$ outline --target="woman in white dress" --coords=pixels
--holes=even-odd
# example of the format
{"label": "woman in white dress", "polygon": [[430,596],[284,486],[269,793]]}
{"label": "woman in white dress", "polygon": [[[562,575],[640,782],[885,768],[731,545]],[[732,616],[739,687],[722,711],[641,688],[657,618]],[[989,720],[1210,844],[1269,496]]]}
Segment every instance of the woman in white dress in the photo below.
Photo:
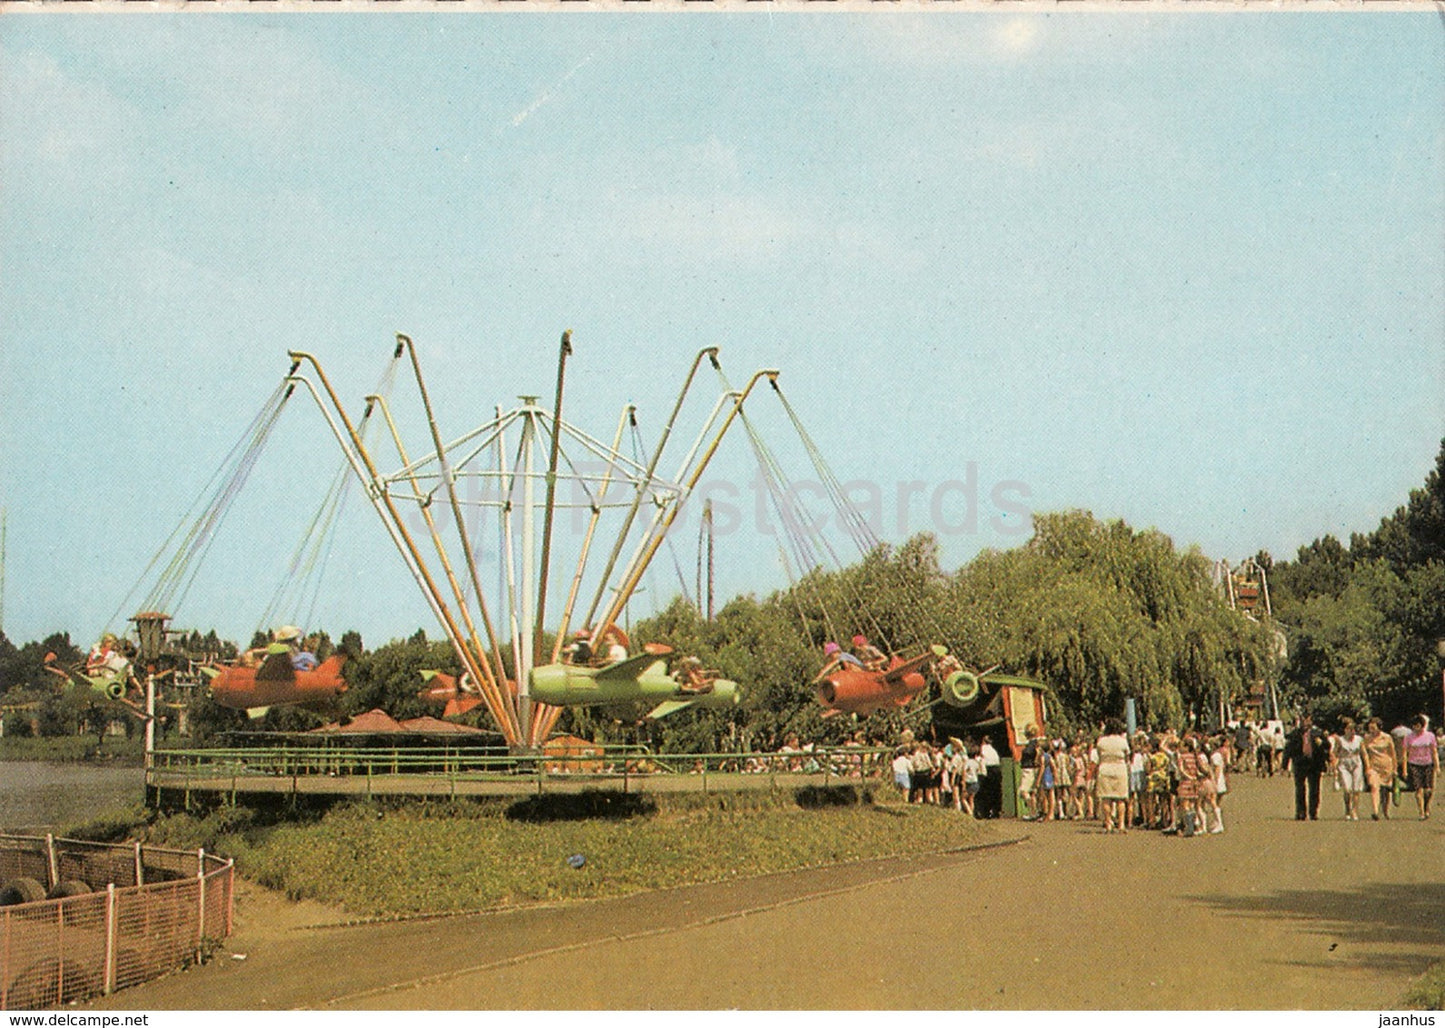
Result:
{"label": "woman in white dress", "polygon": [[1208,812],[1213,814],[1214,824],[1209,830],[1213,834],[1221,834],[1224,830],[1222,815],[1222,805],[1228,791],[1227,774],[1228,756],[1227,739],[1223,735],[1216,737],[1210,749],[1209,770],[1214,783],[1214,796]]}
{"label": "woman in white dress", "polygon": [[1130,746],[1122,723],[1112,718],[1106,722],[1103,735],[1098,739],[1099,767],[1096,781],[1098,796],[1103,808],[1104,833],[1126,832],[1128,828],[1127,812],[1129,792],[1128,772],[1130,753]]}
{"label": "woman in white dress", "polygon": [[1342,730],[1335,738],[1331,751],[1340,788],[1344,799],[1345,819],[1359,821],[1358,811],[1359,797],[1366,789],[1363,754],[1363,738],[1356,732],[1353,720],[1345,717],[1342,722]]}

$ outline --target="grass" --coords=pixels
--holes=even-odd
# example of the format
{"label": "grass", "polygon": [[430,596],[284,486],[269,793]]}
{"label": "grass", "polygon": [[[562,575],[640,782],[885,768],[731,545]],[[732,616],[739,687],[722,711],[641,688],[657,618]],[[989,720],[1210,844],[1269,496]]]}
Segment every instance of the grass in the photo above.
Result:
{"label": "grass", "polygon": [[137,766],[143,764],[143,737],[106,736],[98,749],[94,735],[51,737],[0,737],[0,761],[47,761],[73,763],[99,760]]}
{"label": "grass", "polygon": [[844,787],[826,803],[789,793],[680,797],[618,803],[619,793],[564,798],[550,811],[529,802],[511,805],[471,803],[348,804],[320,815],[312,824],[266,824],[250,811],[222,810],[202,820],[180,814],[153,825],[147,834],[156,844],[206,848],[235,858],[241,874],[292,896],[338,905],[359,916],[485,909],[517,904],[591,898],[908,853],[932,852],[977,841],[981,831],[973,820],[943,809],[905,806],[893,800],[874,804],[871,795]]}
{"label": "grass", "polygon": [[1445,1009],[1445,962],[1434,964],[1412,987],[1405,997],[1405,1005],[1412,1009],[1440,1010]]}

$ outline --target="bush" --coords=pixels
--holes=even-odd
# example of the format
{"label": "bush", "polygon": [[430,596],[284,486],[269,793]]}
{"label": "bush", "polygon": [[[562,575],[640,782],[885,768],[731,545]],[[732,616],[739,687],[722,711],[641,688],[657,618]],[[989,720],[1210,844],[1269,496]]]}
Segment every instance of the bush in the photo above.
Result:
{"label": "bush", "polygon": [[1406,1006],[1413,1009],[1441,1010],[1445,1008],[1445,962],[1434,965],[1412,986],[1405,999]]}
{"label": "bush", "polygon": [[137,805],[127,809],[112,811],[91,820],[68,827],[58,834],[64,837],[84,841],[107,843],[125,842],[136,838],[150,822],[151,814],[143,805]]}

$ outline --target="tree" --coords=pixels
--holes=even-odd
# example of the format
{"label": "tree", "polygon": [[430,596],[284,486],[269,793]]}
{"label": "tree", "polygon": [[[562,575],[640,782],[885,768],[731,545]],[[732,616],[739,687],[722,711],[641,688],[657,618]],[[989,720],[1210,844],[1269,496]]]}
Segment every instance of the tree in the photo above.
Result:
{"label": "tree", "polygon": [[1354,534],[1348,551],[1329,535],[1301,548],[1296,561],[1277,565],[1273,579],[1276,614],[1291,636],[1290,657],[1283,676],[1293,697],[1319,707],[1323,715],[1373,713],[1390,723],[1404,722],[1418,713],[1441,711],[1440,669],[1435,642],[1445,636],[1445,445],[1421,489],[1411,491],[1408,502],[1368,534]]}
{"label": "tree", "polygon": [[406,641],[394,641],[376,650],[351,659],[344,665],[342,673],[349,688],[341,697],[341,710],[350,717],[377,708],[400,720],[436,713],[435,708],[417,696],[426,686],[420,672],[425,668],[460,676],[461,666],[449,643],[428,643],[424,631],[419,630]]}

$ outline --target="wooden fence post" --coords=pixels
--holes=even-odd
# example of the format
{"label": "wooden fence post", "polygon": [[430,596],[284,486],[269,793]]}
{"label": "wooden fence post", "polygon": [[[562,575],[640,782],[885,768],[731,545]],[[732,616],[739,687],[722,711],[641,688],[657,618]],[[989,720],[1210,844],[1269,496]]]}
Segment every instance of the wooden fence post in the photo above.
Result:
{"label": "wooden fence post", "polygon": [[54,889],[59,880],[58,866],[53,833],[47,833],[46,838],[47,868],[47,889]]}
{"label": "wooden fence post", "polygon": [[234,925],[234,859],[228,859],[225,873],[226,889],[226,936],[229,937],[232,933]]}
{"label": "wooden fence post", "polygon": [[116,982],[117,912],[116,888],[113,881],[107,884],[106,913],[106,936],[103,990],[103,995],[109,995],[114,991]]}
{"label": "wooden fence post", "polygon": [[198,852],[198,867],[196,879],[198,893],[197,910],[197,923],[195,956],[196,964],[200,964],[202,960],[202,946],[205,929],[205,870],[204,863],[205,851],[202,847]]}

